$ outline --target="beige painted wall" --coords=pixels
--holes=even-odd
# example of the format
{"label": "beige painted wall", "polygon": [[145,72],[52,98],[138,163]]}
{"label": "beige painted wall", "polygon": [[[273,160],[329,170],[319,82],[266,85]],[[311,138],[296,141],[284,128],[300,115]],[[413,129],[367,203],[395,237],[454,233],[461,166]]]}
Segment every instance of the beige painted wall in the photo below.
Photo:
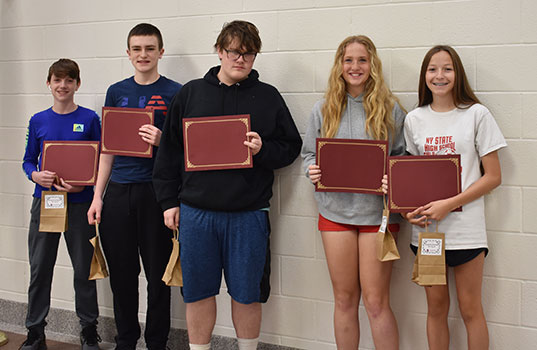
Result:
{"label": "beige painted wall", "polygon": [[[415,107],[419,65],[424,54],[431,45],[443,43],[455,46],[463,60],[472,86],[494,115],[510,145],[500,153],[504,176],[502,186],[487,196],[487,219],[491,252],[486,261],[483,297],[493,349],[533,349],[537,341],[537,273],[535,254],[537,250],[537,117],[537,2],[530,0],[462,0],[458,1],[382,0],[247,0],[147,1],[0,0],[0,298],[25,303],[29,272],[26,241],[32,185],[20,171],[27,123],[32,114],[48,107],[52,102],[45,84],[47,67],[60,56],[74,59],[81,65],[82,85],[75,99],[80,104],[100,111],[107,86],[132,74],[132,68],[125,55],[127,31],[137,23],[145,20],[156,25],[163,31],[166,53],[160,64],[161,73],[181,82],[202,76],[209,67],[218,63],[212,45],[223,23],[235,19],[249,20],[259,26],[264,48],[255,65],[263,80],[278,87],[290,107],[300,132],[304,133],[311,108],[324,91],[335,47],[349,34],[365,34],[371,37],[379,49],[388,83],[407,109]],[[334,349],[332,323],[333,299],[321,242],[316,227],[316,207],[309,182],[302,174],[300,160],[277,174],[271,212],[273,223],[273,295],[265,306],[261,339],[266,342],[317,350]],[[408,250],[409,230],[405,226],[399,241],[402,259],[395,263],[392,285],[392,304],[399,322],[402,349],[426,349],[425,325],[426,307],[424,291],[409,281],[412,257]],[[52,306],[73,310],[72,272],[63,242],[55,271]],[[224,289],[219,297],[219,312],[215,333],[233,337],[228,297]],[[450,321],[452,328],[452,349],[465,349],[465,331],[453,297]],[[107,280],[99,283],[99,301],[102,315],[112,316],[112,301]],[[173,290],[173,326],[185,328],[184,307],[178,292]],[[362,308],[362,349],[373,349],[365,314]],[[141,319],[145,309],[145,285],[143,275],[141,279]]]}

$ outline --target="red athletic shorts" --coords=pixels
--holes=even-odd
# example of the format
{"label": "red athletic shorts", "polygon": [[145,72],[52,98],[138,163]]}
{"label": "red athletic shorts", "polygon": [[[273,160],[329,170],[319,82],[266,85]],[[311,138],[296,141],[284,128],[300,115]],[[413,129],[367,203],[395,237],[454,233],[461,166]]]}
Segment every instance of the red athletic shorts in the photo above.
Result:
{"label": "red athletic shorts", "polygon": [[[380,225],[360,225],[344,224],[331,221],[325,218],[319,213],[318,226],[318,231],[344,231],[355,230],[360,233],[360,232],[365,233],[378,232]],[[392,233],[399,232],[400,229],[399,224],[389,224],[388,228]]]}

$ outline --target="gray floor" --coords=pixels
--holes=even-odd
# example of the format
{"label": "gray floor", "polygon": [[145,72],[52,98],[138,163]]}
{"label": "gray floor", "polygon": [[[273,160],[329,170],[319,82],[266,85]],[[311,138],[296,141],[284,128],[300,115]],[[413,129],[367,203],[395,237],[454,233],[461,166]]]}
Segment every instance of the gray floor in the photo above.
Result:
{"label": "gray floor", "polygon": [[[73,344],[79,344],[79,328],[78,319],[74,311],[51,308],[47,320],[46,335],[47,339]],[[27,308],[27,304],[1,299],[0,300],[0,330],[26,335],[26,329],[23,327]],[[100,344],[102,350],[114,349],[115,324],[113,318],[107,317],[99,317],[98,331],[104,342]],[[168,345],[171,350],[184,350],[189,348],[188,343],[187,330],[171,328]],[[213,336],[211,342],[211,348],[214,350],[230,350],[237,349],[236,339],[220,336]],[[300,350],[278,345],[260,343],[257,350]],[[145,349],[145,345],[142,339],[138,344],[138,349]],[[142,333],[144,332],[142,323]],[[4,350],[3,346],[0,350]]]}
{"label": "gray floor", "polygon": [[[20,345],[26,338],[26,334],[27,330],[21,326],[5,323],[0,322],[0,330],[7,332],[20,334],[22,336],[15,339],[10,338],[8,344],[4,347],[1,348],[1,350],[18,349]],[[46,334],[47,340],[51,340],[59,342],[79,345],[80,341],[77,336],[71,335],[55,332],[50,332],[48,330]],[[100,344],[101,349],[104,350],[114,349],[114,344],[105,342]]]}

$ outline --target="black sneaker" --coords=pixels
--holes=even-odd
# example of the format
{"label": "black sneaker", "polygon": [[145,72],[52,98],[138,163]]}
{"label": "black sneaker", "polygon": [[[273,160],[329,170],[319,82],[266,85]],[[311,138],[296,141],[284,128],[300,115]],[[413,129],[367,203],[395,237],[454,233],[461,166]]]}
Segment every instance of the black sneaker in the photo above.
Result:
{"label": "black sneaker", "polygon": [[81,348],[83,350],[100,350],[98,343],[102,341],[101,337],[98,335],[97,330],[95,325],[91,325],[84,327],[80,334]]}
{"label": "black sneaker", "polygon": [[47,350],[45,334],[36,330],[31,328],[28,332],[27,338],[22,345],[21,345],[19,349],[22,350]]}

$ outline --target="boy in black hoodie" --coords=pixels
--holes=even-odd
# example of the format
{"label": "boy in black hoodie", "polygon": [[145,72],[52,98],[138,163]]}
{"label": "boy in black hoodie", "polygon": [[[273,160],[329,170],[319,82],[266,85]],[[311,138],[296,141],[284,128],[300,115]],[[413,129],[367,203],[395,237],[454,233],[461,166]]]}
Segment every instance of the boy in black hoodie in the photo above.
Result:
{"label": "boy in black hoodie", "polygon": [[[183,295],[186,306],[187,325],[191,350],[210,348],[210,339],[216,318],[216,305],[215,296],[219,293],[222,270],[232,299],[232,317],[241,350],[256,349],[261,324],[261,304],[267,301],[269,294],[270,257],[268,212],[274,177],[273,170],[291,164],[300,152],[302,141],[287,106],[276,88],[258,80],[258,72],[252,69],[256,56],[260,52],[261,44],[257,28],[249,22],[235,21],[224,25],[214,45],[222,65],[211,68],[204,78],[188,82],[173,100],[165,123],[153,175],[154,186],[157,198],[163,209],[165,224],[172,229],[179,227],[184,284]],[[253,156],[253,168],[241,169],[185,172],[182,123],[182,118],[229,115],[250,114],[252,131],[247,133],[248,139],[244,144],[251,149]]]}

